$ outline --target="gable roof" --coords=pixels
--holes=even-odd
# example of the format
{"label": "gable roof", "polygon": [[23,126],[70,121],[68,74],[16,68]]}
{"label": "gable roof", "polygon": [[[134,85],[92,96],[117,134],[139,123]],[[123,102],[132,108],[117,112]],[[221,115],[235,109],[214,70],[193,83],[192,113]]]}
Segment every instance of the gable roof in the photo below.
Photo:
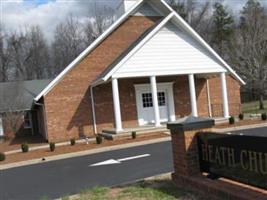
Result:
{"label": "gable roof", "polygon": [[[166,24],[169,20],[174,18],[178,24],[179,24],[193,37],[217,59],[234,77],[243,84],[245,83],[236,73],[217,53],[197,34],[178,14],[163,0],[153,1],[155,0],[136,0],[136,3],[110,27],[98,38],[86,49],[68,66],[64,70],[45,88],[35,97],[35,101],[37,101],[43,96],[47,94],[66,74],[74,67],[86,56],[93,50],[106,38],[118,27],[132,14],[138,9],[146,2],[157,5],[162,7],[162,12],[167,13],[167,17],[163,21],[165,22],[159,24],[148,34],[146,36],[143,40],[147,41],[158,31],[159,31],[162,26]],[[115,64],[113,64],[102,74],[106,76],[104,78],[100,77],[97,82],[101,82],[101,80],[106,81],[112,74],[111,72],[115,71],[112,67],[116,68]],[[140,48],[142,41],[138,41],[140,43],[132,45],[136,47],[131,50],[127,49],[125,52],[129,53],[125,57],[121,56],[119,57],[125,61],[125,58],[130,58],[129,54],[131,54]],[[114,63],[119,62],[117,58]]]}
{"label": "gable roof", "polygon": [[22,111],[31,110],[33,104],[34,98],[52,81],[50,80],[31,80],[29,81],[7,82],[0,83],[0,113],[11,111]]}

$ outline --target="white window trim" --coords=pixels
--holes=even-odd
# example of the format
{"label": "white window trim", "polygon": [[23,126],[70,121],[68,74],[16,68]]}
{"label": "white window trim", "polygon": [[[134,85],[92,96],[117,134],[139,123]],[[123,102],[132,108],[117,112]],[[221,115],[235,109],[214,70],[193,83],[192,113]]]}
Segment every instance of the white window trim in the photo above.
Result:
{"label": "white window trim", "polygon": [[[32,129],[32,114],[30,112],[26,112],[28,113],[25,113],[24,117],[23,115],[24,125],[24,129]],[[29,125],[26,125],[25,122],[25,115],[29,114],[27,115],[29,115]]]}
{"label": "white window trim", "polygon": [[[163,83],[157,83],[157,89],[158,91],[163,90],[167,90],[166,96],[167,98],[168,114],[168,121],[174,121],[176,120],[175,109],[174,99],[173,90],[173,86],[174,82],[165,82]],[[138,111],[142,109],[143,102],[142,104],[140,97],[139,99],[138,97],[140,93],[140,92],[144,92],[150,89],[150,83],[146,84],[136,84],[134,85],[135,89],[136,103],[137,115],[138,123],[140,126],[145,125],[141,120],[141,113]]]}

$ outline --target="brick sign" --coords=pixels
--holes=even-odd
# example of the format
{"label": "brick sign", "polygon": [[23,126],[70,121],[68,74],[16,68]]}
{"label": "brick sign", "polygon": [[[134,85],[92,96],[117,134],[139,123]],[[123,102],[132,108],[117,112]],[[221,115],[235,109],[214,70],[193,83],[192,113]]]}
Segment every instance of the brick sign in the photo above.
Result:
{"label": "brick sign", "polygon": [[223,134],[209,133],[198,133],[198,143],[200,164],[200,168],[202,172],[206,172],[216,176],[229,178],[243,183],[267,189],[267,137],[254,136],[234,135]]}

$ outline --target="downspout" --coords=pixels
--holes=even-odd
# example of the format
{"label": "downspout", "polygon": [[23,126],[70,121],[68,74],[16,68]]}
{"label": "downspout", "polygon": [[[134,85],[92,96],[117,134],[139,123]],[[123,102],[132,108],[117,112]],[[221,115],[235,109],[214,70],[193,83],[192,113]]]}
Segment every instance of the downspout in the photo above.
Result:
{"label": "downspout", "polygon": [[95,105],[93,91],[94,86],[91,86],[90,89],[91,102],[92,110],[93,122],[94,134],[97,135],[97,129],[96,120]]}
{"label": "downspout", "polygon": [[43,116],[44,120],[44,124],[45,134],[46,140],[48,140],[47,127],[47,118],[45,110],[45,108],[44,104],[38,103],[35,101],[34,100],[34,104],[42,107]]}
{"label": "downspout", "polygon": [[210,80],[206,79],[207,94],[208,103],[208,107],[209,117],[212,118],[212,110],[211,106],[210,93],[209,81]]}

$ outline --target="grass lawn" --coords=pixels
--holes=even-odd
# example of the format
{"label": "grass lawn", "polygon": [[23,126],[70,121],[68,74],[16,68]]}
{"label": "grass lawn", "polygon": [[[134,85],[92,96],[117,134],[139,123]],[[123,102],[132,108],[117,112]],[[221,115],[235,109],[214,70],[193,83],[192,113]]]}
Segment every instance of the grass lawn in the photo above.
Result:
{"label": "grass lawn", "polygon": [[242,112],[245,113],[249,113],[254,114],[267,112],[267,100],[264,101],[265,110],[259,110],[259,101],[255,101],[247,103],[242,104]]}
{"label": "grass lawn", "polygon": [[75,199],[80,200],[134,200],[207,200],[197,194],[185,189],[178,188],[171,182],[170,177],[162,179],[145,181],[123,187],[109,188],[101,187],[97,187],[93,189],[89,190],[82,191],[79,196],[80,197],[75,198],[63,197],[62,200],[71,200]]}

